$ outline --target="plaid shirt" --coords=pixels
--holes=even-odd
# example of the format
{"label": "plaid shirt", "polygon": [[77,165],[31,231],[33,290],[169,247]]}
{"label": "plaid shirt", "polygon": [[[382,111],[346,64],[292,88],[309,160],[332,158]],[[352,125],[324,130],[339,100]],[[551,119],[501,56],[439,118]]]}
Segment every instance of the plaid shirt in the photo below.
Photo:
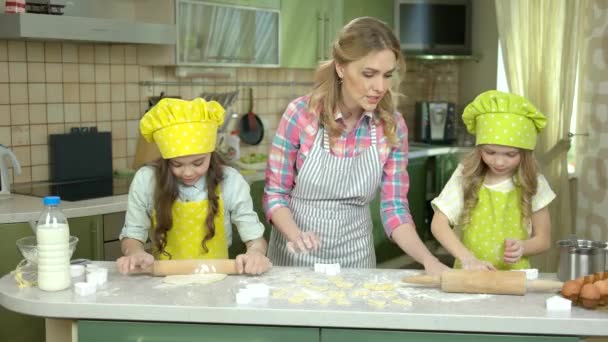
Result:
{"label": "plaid shirt", "polygon": [[[308,111],[308,96],[302,96],[289,104],[281,119],[269,152],[263,203],[267,219],[270,220],[274,211],[281,207],[289,207],[289,198],[296,177],[312,148],[316,135],[319,130],[319,123],[316,116]],[[397,147],[389,146],[384,133],[382,125],[378,125],[376,130],[378,144],[379,158],[383,168],[383,173],[381,183],[381,199],[380,208],[383,225],[388,236],[400,225],[406,223],[414,224],[410,212],[407,197],[409,186],[409,177],[406,170],[408,159],[408,134],[404,119],[399,113],[395,113],[398,140],[402,143]],[[343,134],[336,142],[331,151],[332,155],[340,157],[352,157],[358,155],[372,145],[370,123],[374,113],[366,112],[355,126],[351,132]],[[343,117],[341,113],[336,113],[336,122],[343,123]]]}

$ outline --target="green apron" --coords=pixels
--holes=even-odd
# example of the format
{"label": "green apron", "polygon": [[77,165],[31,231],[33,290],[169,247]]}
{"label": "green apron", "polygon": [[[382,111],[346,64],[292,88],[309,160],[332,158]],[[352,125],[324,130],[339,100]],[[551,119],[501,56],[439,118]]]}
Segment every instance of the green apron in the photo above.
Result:
{"label": "green apron", "polygon": [[[470,223],[463,228],[462,239],[465,246],[480,260],[491,262],[498,270],[523,269],[531,268],[527,257],[523,257],[514,264],[508,264],[503,261],[505,239],[509,238],[521,240],[527,240],[529,236],[528,232],[522,221],[521,204],[521,191],[516,187],[507,192],[492,190],[482,185],[478,193],[479,202],[472,211],[470,217]],[[460,261],[456,260],[454,268],[462,268]]]}

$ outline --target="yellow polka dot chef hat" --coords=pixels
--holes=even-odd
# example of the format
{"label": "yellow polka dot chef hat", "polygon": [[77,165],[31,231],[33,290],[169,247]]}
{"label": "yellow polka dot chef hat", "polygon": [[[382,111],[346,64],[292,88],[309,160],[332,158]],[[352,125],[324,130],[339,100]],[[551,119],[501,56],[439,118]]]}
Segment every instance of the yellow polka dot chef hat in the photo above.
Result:
{"label": "yellow polka dot chef hat", "polygon": [[140,130],[142,135],[147,141],[156,143],[163,158],[168,159],[177,157],[211,152],[215,150],[218,127],[224,122],[225,110],[217,101],[206,101],[200,98],[189,101],[171,98],[166,98],[161,100],[143,116],[140,122]]}
{"label": "yellow polka dot chef hat", "polygon": [[523,97],[514,94],[491,90],[478,95],[473,102],[465,107],[462,118],[469,132],[476,136],[476,145],[485,144],[492,144],[508,146],[531,150],[535,148],[537,135],[546,125],[546,118],[533,104]]}

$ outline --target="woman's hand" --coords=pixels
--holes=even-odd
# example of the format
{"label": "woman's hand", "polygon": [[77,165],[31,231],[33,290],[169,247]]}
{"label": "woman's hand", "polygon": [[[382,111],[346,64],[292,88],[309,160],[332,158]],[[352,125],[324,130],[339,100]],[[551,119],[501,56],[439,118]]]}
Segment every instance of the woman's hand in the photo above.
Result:
{"label": "woman's hand", "polygon": [[515,263],[521,259],[524,254],[524,249],[522,240],[512,239],[505,239],[504,243],[505,247],[503,257],[503,261],[510,264]]}
{"label": "woman's hand", "polygon": [[489,262],[480,260],[474,257],[472,257],[465,259],[461,260],[462,268],[462,269],[471,270],[496,270],[496,268]]}
{"label": "woman's hand", "polygon": [[439,261],[437,258],[433,257],[434,258],[429,258],[430,260],[424,262],[424,264],[425,272],[430,275],[439,275],[443,272],[450,269],[449,267]]}
{"label": "woman's hand", "polygon": [[289,252],[294,253],[302,253],[307,254],[311,250],[316,251],[319,246],[319,242],[317,236],[312,232],[301,232],[301,230],[298,234],[292,237],[287,237],[288,241],[286,245]]}
{"label": "woman's hand", "polygon": [[241,254],[236,257],[236,264],[237,272],[240,274],[259,275],[268,271],[272,266],[272,264],[268,258],[264,255],[256,251],[252,251],[244,254]]}
{"label": "woman's hand", "polygon": [[133,271],[146,269],[152,266],[154,262],[154,257],[150,254],[144,251],[140,251],[129,255],[118,258],[116,262],[118,270],[121,274],[126,274]]}

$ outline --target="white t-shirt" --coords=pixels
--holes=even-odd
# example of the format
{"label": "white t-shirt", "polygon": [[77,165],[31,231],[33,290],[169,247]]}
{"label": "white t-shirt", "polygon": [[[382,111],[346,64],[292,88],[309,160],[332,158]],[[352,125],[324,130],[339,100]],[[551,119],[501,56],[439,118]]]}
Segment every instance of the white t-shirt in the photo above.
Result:
{"label": "white t-shirt", "polygon": [[[264,228],[253,208],[249,185],[240,173],[231,167],[224,166],[224,180],[220,185],[222,198],[224,202],[224,221],[225,233],[228,247],[232,242],[232,223],[236,226],[241,240],[245,242],[263,237]],[[153,166],[144,166],[137,171],[130,186],[125,223],[119,238],[131,238],[146,242],[151,224],[151,219],[154,207],[153,202],[153,197],[155,185],[155,172]],[[178,185],[179,194],[178,201],[198,201],[207,199],[207,191],[204,176],[192,186]]]}
{"label": "white t-shirt", "polygon": [[[434,210],[438,209],[447,216],[450,224],[453,227],[459,224],[458,220],[463,210],[464,198],[462,186],[462,173],[463,167],[461,163],[455,171],[452,176],[446,184],[439,196],[434,199],[431,203]],[[538,178],[538,185],[537,192],[532,199],[532,211],[533,213],[547,206],[556,196],[550,187],[547,181],[543,175],[539,173]],[[507,192],[512,190],[515,186],[511,177],[499,183],[491,185],[481,185],[493,191]]]}

